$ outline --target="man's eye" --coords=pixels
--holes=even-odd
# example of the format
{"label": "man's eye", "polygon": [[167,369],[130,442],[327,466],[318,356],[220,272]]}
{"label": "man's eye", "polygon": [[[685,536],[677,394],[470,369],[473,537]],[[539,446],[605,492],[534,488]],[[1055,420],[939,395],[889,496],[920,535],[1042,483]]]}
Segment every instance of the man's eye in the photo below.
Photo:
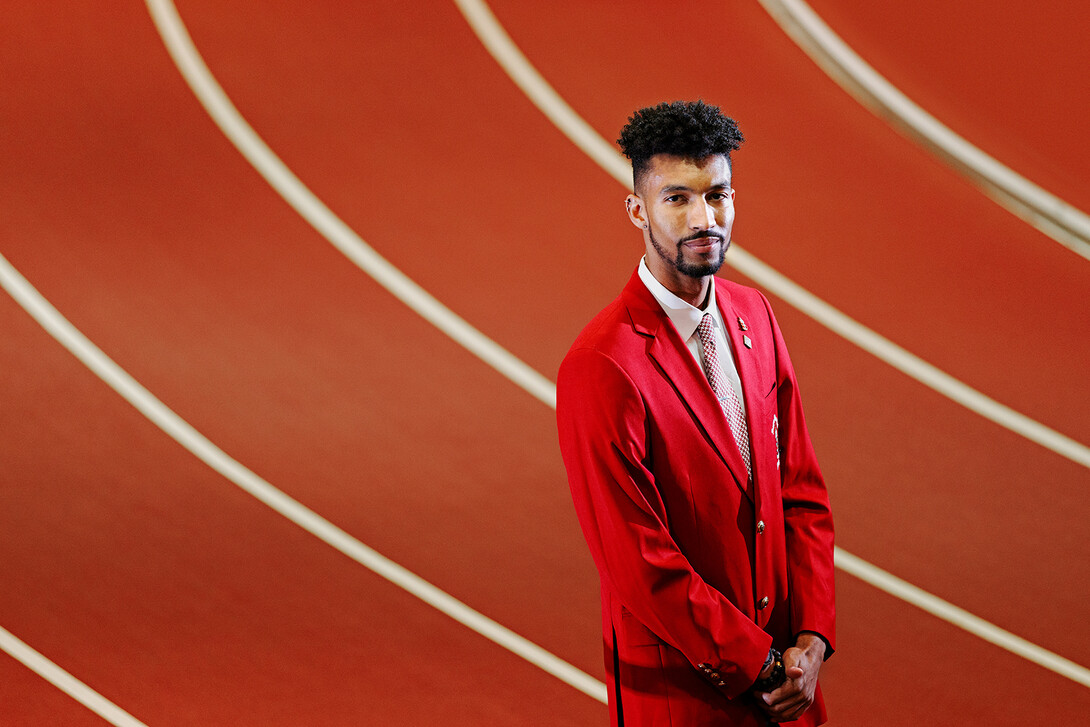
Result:
{"label": "man's eye", "polygon": [[682,198],[681,195],[671,195],[664,200],[669,203],[679,202]]}

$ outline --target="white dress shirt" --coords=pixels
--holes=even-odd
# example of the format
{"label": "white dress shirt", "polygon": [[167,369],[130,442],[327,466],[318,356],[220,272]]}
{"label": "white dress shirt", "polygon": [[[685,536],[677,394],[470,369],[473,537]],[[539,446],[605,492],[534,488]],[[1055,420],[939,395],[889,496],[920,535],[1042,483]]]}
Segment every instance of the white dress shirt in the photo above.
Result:
{"label": "white dress shirt", "polygon": [[745,404],[739,376],[730,345],[726,337],[724,324],[716,303],[714,291],[714,275],[711,279],[711,285],[705,308],[701,310],[680,299],[659,282],[649,270],[644,256],[639,264],[638,273],[641,280],[663,309],[703,372],[704,370],[702,347],[697,329],[705,313],[711,313],[714,324],[714,337],[723,381],[729,382],[734,389],[745,416]]}

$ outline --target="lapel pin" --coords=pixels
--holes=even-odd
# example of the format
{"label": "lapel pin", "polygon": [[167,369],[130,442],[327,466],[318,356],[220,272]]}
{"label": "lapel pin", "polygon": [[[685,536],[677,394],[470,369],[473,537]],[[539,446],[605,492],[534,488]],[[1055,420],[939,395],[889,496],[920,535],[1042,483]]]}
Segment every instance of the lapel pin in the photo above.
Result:
{"label": "lapel pin", "polygon": [[741,317],[738,317],[737,322],[738,320],[739,327],[741,331],[747,331],[748,329],[747,325]]}
{"label": "lapel pin", "polygon": [[752,342],[748,335],[744,335],[743,338],[743,342],[747,349],[752,349]]}

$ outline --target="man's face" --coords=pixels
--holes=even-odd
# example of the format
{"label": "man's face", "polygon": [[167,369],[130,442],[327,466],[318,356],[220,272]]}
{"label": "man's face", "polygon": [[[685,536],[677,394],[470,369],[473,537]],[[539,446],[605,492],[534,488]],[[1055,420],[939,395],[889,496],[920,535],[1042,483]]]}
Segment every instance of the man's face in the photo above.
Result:
{"label": "man's face", "polygon": [[636,195],[629,196],[628,204],[630,219],[644,230],[648,266],[658,279],[671,289],[690,288],[694,282],[718,272],[730,242],[734,214],[734,192],[731,186],[731,170],[725,155],[713,155],[697,160],[662,154],[652,157]]}

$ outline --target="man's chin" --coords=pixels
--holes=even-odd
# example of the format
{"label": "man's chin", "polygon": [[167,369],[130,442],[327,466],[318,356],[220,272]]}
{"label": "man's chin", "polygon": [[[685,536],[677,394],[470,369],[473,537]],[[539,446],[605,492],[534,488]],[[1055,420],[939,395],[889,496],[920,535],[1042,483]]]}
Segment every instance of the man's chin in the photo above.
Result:
{"label": "man's chin", "polygon": [[724,247],[720,252],[716,259],[692,261],[685,259],[679,255],[676,265],[678,271],[687,276],[697,279],[716,274],[724,263],[726,248]]}
{"label": "man's chin", "polygon": [[696,265],[684,264],[677,267],[680,273],[695,279],[701,279],[708,276],[715,275],[721,267],[721,264],[714,264]]}

